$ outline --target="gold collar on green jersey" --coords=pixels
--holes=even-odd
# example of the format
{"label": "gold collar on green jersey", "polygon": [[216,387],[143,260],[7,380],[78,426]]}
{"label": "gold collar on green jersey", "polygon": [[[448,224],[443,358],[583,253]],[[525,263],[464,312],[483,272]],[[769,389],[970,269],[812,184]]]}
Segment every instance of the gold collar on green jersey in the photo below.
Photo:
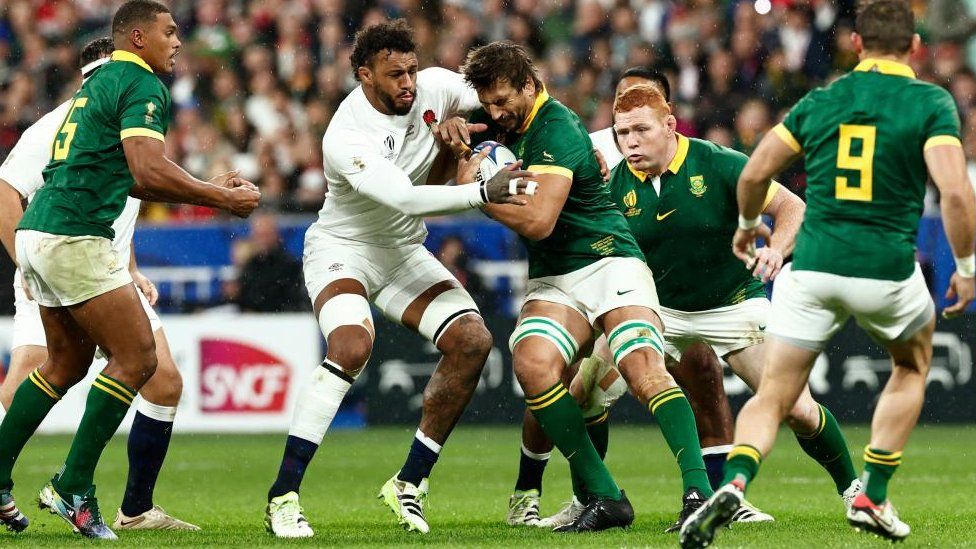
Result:
{"label": "gold collar on green jersey", "polygon": [[543,85],[537,96],[532,109],[520,128],[519,128],[518,133],[525,133],[536,116],[542,106],[550,97],[544,85]]}
{"label": "gold collar on green jersey", "polygon": [[[676,132],[677,146],[674,156],[668,166],[667,170],[676,175],[685,161],[687,156],[690,144],[688,138]],[[638,170],[632,166],[628,161],[627,166],[633,175],[643,182],[647,180],[648,174]]]}
{"label": "gold collar on green jersey", "polygon": [[855,72],[870,72],[868,71],[878,72],[882,74],[900,76],[915,79],[916,75],[912,68],[905,64],[891,60],[870,58],[861,61],[854,69]]}
{"label": "gold collar on green jersey", "polygon": [[135,54],[124,50],[114,50],[111,56],[111,60],[116,61],[123,61],[135,63],[151,73],[155,72],[152,69],[142,58]]}

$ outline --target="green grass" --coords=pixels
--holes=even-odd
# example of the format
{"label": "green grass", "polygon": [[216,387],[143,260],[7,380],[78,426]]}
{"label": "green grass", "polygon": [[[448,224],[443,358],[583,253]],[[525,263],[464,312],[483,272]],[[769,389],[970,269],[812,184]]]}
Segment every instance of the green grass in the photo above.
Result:
{"label": "green grass", "polygon": [[[456,546],[677,546],[676,536],[661,533],[675,517],[681,494],[675,466],[659,432],[652,428],[614,427],[607,461],[633,503],[638,517],[631,530],[567,537],[533,529],[513,529],[504,524],[505,509],[517,470],[519,430],[513,426],[489,428],[463,427],[455,432],[434,472],[428,517],[433,531],[427,537],[406,533],[394,525],[392,514],[374,498],[380,486],[402,464],[413,428],[382,428],[330,434],[309,471],[302,491],[303,505],[318,536],[289,544],[390,546],[396,544]],[[202,533],[121,532],[121,546],[251,546],[277,543],[265,533],[262,521],[266,490],[272,481],[282,449],[283,436],[194,436],[175,436],[156,494],[156,502],[177,516],[201,525]],[[976,545],[976,506],[973,501],[976,426],[923,427],[916,431],[892,486],[891,496],[914,531],[906,546],[942,547]],[[853,532],[844,521],[841,503],[825,474],[802,454],[792,438],[782,432],[776,452],[766,462],[749,496],[753,503],[778,518],[773,524],[739,526],[719,536],[719,547],[807,547],[884,546],[880,540]],[[0,533],[0,545],[65,546],[93,543],[73,535],[60,519],[37,510],[32,503],[35,493],[62,462],[67,450],[68,437],[39,437],[29,444],[15,471],[16,495],[33,524],[22,534]],[[106,451],[95,481],[107,522],[113,519],[124,487],[126,468],[124,437],[116,437]],[[543,513],[555,512],[570,492],[566,464],[561,457],[554,459],[547,471]],[[868,433],[865,428],[846,428],[858,464]]]}

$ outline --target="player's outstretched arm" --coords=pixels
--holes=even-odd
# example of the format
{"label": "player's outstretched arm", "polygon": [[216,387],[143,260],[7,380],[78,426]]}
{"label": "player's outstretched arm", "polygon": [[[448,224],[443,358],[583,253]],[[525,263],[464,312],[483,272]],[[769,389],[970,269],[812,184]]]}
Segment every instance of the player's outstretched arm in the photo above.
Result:
{"label": "player's outstretched arm", "polygon": [[737,197],[739,208],[739,227],[734,236],[732,245],[734,254],[751,268],[755,260],[755,241],[758,236],[769,236],[769,229],[762,223],[761,216],[764,201],[773,177],[788,166],[802,154],[789,145],[777,134],[771,131],[766,134],[744,167],[737,184]]}
{"label": "player's outstretched arm", "polygon": [[513,193],[509,182],[532,174],[519,170],[500,172],[490,180],[479,185],[437,186],[414,186],[406,173],[391,161],[363,147],[352,146],[343,151],[335,151],[328,147],[324,147],[325,162],[339,171],[356,191],[382,204],[412,216],[424,216],[443,215],[473,209],[492,202],[521,202],[521,197],[513,197],[525,193],[525,182],[517,183]]}
{"label": "player's outstretched arm", "polygon": [[16,227],[22,217],[24,212],[22,204],[22,198],[19,192],[10,184],[4,180],[0,178],[0,238],[4,247],[11,258],[16,264],[15,237],[15,233]]}
{"label": "player's outstretched arm", "polygon": [[535,177],[538,185],[534,195],[525,197],[526,203],[525,207],[491,204],[484,207],[484,211],[493,218],[526,238],[538,241],[546,238],[553,232],[557,220],[570,192],[572,180],[565,176],[554,174],[540,174]]}
{"label": "player's outstretched arm", "polygon": [[976,246],[976,197],[967,173],[965,157],[962,148],[957,144],[944,144],[927,148],[924,152],[924,158],[932,179],[940,191],[940,205],[944,227],[956,261],[957,269],[950,281],[950,285],[946,297],[950,299],[956,298],[956,303],[946,308],[944,314],[948,317],[954,316],[962,312],[973,299],[976,292],[976,258],[973,251]]}
{"label": "player's outstretched arm", "polygon": [[133,197],[153,201],[182,203],[219,208],[240,217],[246,217],[259,205],[260,193],[256,188],[243,185],[229,188],[196,179],[184,170],[164,156],[164,142],[151,137],[133,136],[122,140],[123,147],[128,166],[136,182],[130,193]]}

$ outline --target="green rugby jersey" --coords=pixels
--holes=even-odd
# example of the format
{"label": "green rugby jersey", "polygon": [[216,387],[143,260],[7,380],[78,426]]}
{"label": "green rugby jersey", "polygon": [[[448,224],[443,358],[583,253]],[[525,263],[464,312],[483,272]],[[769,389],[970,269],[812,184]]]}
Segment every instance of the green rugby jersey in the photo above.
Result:
{"label": "green rugby jersey", "polygon": [[99,68],[82,86],[72,99],[72,104],[52,144],[51,159],[43,174],[45,184],[37,191],[17,228],[70,236],[88,235],[114,239],[113,222],[121,213],[134,180],[129,170],[121,143],[125,137],[144,136],[162,140],[167,129],[170,98],[168,90],[143,60],[134,54],[117,49],[112,55],[112,61]]}
{"label": "green rugby jersey", "polygon": [[566,274],[578,270],[606,257],[625,257],[644,258],[623,216],[615,206],[603,181],[588,133],[576,114],[553,98],[543,89],[539,94],[532,110],[519,132],[520,136],[509,146],[517,158],[522,159],[525,169],[541,174],[557,174],[570,178],[573,184],[551,235],[539,242],[520,237],[528,251],[530,279]]}
{"label": "green rugby jersey", "polygon": [[928,174],[923,155],[925,148],[945,144],[959,145],[960,123],[953,97],[943,88],[916,80],[911,67],[888,60],[865,59],[849,74],[827,87],[810,91],[774,130],[795,151],[805,153],[808,178],[806,195],[807,207],[794,252],[793,269],[825,272],[844,276],[897,281],[907,279],[914,271],[916,238]]}
{"label": "green rugby jersey", "polygon": [[[674,158],[660,178],[660,196],[653,186],[653,179],[633,168],[625,159],[612,170],[609,186],[613,201],[623,213],[652,270],[661,306],[682,311],[701,311],[736,304],[753,297],[765,297],[764,286],[731,251],[731,241],[737,227],[738,212],[736,190],[738,178],[748,159],[744,154],[703,140],[689,139],[678,133],[678,145]],[[780,186],[774,183],[766,200],[766,205]]]}

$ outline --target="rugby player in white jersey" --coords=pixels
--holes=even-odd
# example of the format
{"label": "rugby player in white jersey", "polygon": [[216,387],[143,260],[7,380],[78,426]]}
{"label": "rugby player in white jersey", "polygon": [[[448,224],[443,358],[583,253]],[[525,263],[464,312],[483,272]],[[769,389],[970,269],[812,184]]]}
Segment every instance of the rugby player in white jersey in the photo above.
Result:
{"label": "rugby player in white jersey", "polygon": [[[172,517],[153,503],[153,491],[168,448],[177,405],[182,391],[182,379],[173,359],[158,316],[152,308],[158,296],[155,286],[138,269],[130,247],[141,200],[129,197],[122,213],[113,225],[115,236],[112,246],[120,258],[129,258],[128,265],[155,337],[158,366],[153,376],[139,391],[141,397],[128,440],[129,473],[124,497],[113,526],[117,529],[163,529],[200,530],[196,526]],[[44,182],[42,172],[51,158],[51,145],[72,103],[68,100],[44,116],[26,130],[0,168],[0,238],[10,257],[16,261],[14,243],[15,228],[23,215],[22,200],[29,201]],[[27,292],[18,268],[13,282],[15,291],[15,313],[9,370],[0,388],[0,403],[5,409],[10,406],[14,393],[27,376],[48,359],[47,344],[38,304]],[[87,78],[107,61],[115,48],[112,39],[107,37],[91,41],[83,50],[80,57],[82,77]],[[49,507],[52,490],[49,483],[40,493],[40,505]]]}
{"label": "rugby player in white jersey", "polygon": [[[327,357],[314,371],[298,401],[276,481],[269,491],[265,521],[267,529],[276,537],[309,537],[314,534],[300,507],[298,493],[302,477],[344,397],[370,356],[374,339],[370,302],[387,316],[431,341],[443,355],[424,392],[422,419],[403,468],[384,485],[379,496],[406,529],[423,533],[430,531],[423,512],[428,477],[441,448],[471,398],[493,341],[472,298],[449,272],[422,246],[427,234],[422,217],[464,211],[489,203],[525,204],[516,194],[526,193],[530,173],[517,170],[518,163],[481,184],[450,186],[425,185],[444,142],[468,133],[460,117],[479,106],[477,94],[456,73],[436,67],[419,71],[411,29],[401,19],[363,29],[356,36],[350,63],[360,84],[338,107],[323,138],[324,171],[330,187],[317,222],[306,233],[303,273],[315,316],[328,343]],[[469,182],[469,174],[485,153],[460,164],[458,183]]]}

